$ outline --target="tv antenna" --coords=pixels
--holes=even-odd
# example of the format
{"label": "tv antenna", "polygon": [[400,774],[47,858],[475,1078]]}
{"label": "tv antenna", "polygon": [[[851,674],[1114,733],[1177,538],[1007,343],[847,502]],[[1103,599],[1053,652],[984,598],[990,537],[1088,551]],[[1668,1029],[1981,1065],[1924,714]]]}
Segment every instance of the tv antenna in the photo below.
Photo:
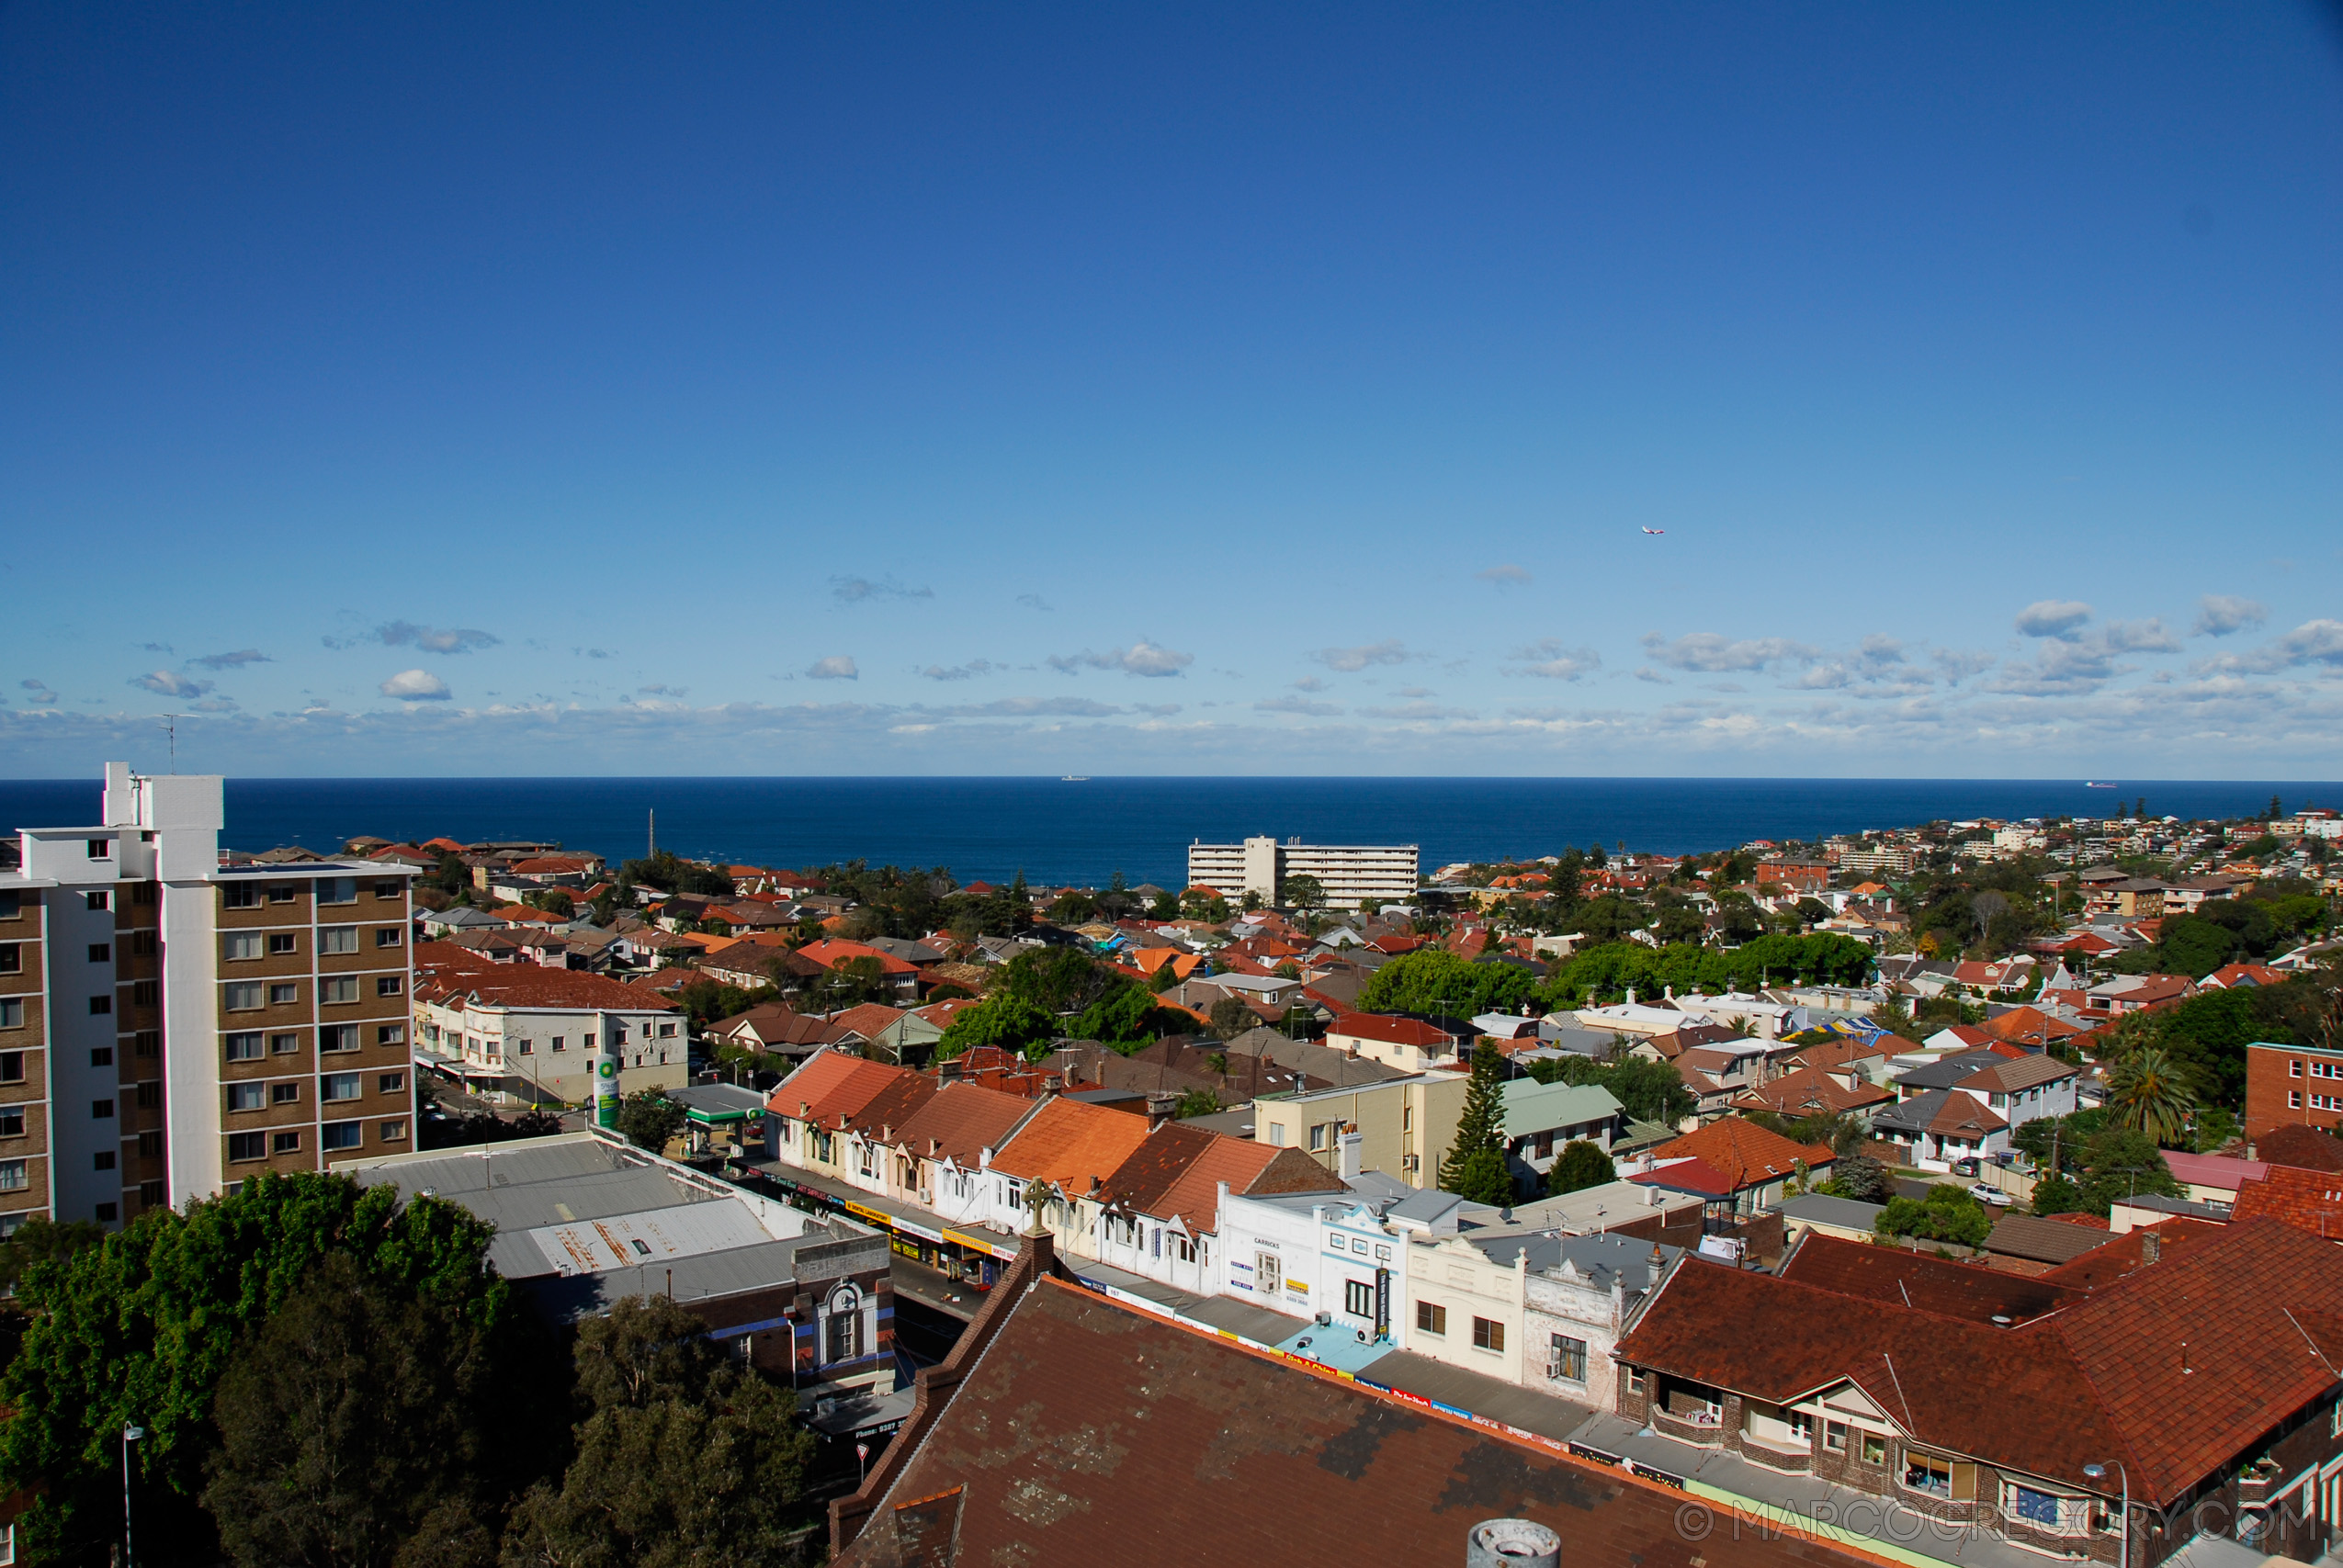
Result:
{"label": "tv antenna", "polygon": [[165,724],[169,760],[169,772],[175,775],[175,714],[165,714],[163,717]]}

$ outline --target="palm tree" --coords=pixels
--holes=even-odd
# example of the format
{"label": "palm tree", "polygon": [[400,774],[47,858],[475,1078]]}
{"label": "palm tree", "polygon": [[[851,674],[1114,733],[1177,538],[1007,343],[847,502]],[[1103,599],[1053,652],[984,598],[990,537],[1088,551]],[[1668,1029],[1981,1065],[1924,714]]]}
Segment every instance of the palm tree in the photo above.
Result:
{"label": "palm tree", "polygon": [[2109,1076],[2109,1103],[2118,1125],[2144,1132],[2160,1145],[2168,1146],[2179,1141],[2193,1100],[2182,1080],[2180,1069],[2167,1051],[2157,1046],[2143,1046],[2128,1054]]}

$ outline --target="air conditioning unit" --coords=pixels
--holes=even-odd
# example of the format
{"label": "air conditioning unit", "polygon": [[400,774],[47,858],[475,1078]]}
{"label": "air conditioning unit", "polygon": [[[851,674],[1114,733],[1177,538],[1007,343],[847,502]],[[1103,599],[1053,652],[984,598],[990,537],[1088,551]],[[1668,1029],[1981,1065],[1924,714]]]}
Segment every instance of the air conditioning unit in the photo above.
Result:
{"label": "air conditioning unit", "polygon": [[1320,1327],[1330,1326],[1330,1314],[1324,1312],[1319,1312],[1315,1314],[1314,1322]]}

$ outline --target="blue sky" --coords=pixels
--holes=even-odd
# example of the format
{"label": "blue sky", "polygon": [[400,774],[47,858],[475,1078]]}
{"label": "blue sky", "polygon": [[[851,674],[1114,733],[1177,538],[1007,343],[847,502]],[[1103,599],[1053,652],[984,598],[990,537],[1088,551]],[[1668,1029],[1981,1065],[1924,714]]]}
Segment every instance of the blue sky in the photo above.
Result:
{"label": "blue sky", "polygon": [[179,713],[179,764],[243,773],[1183,773],[2338,776],[2343,705],[2343,31],[2311,6],[943,7],[79,7],[22,3],[0,12],[0,771],[77,776],[112,754],[159,763],[161,713]]}

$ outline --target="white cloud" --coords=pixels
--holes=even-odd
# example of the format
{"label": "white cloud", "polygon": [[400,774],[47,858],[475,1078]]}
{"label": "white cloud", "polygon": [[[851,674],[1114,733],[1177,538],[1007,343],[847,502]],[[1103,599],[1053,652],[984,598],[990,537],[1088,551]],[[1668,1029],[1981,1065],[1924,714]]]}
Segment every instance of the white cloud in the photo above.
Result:
{"label": "white cloud", "polygon": [[408,701],[448,701],[452,694],[445,681],[423,669],[413,669],[393,675],[380,683],[379,690],[382,695]]}
{"label": "white cloud", "polygon": [[1731,640],[1714,633],[1689,634],[1669,642],[1658,633],[1650,633],[1642,639],[1642,647],[1657,662],[1682,671],[1715,673],[1762,671],[1777,663],[1805,663],[1817,658],[1817,649],[1781,637]]}
{"label": "white cloud", "polygon": [[1521,664],[1509,673],[1574,682],[1602,666],[1600,654],[1590,648],[1568,648],[1557,638],[1549,637],[1513,651],[1509,657]]}
{"label": "white cloud", "polygon": [[2199,600],[2199,615],[2191,633],[2196,636],[2224,637],[2266,621],[2268,614],[2266,607],[2253,600],[2237,596],[2207,594]]}
{"label": "white cloud", "polygon": [[1194,655],[1154,645],[1143,637],[1127,649],[1114,649],[1103,653],[1088,650],[1079,654],[1049,657],[1044,662],[1061,672],[1071,674],[1083,668],[1122,671],[1127,675],[1152,678],[1175,677],[1194,662]]}
{"label": "white cloud", "polygon": [[193,698],[204,695],[213,690],[214,682],[193,679],[169,671],[157,671],[147,674],[131,678],[130,684],[154,694],[179,698]]}
{"label": "white cloud", "polygon": [[216,671],[237,668],[255,663],[274,661],[269,657],[254,649],[245,649],[239,650],[193,658],[189,662]]}
{"label": "white cloud", "polygon": [[858,670],[852,656],[837,655],[818,659],[805,672],[809,678],[820,680],[858,680]]}
{"label": "white cloud", "polygon": [[2020,633],[2030,637],[2072,640],[2094,613],[2090,605],[2079,602],[2045,600],[2030,604],[2017,615],[2014,625]]}
{"label": "white cloud", "polygon": [[1340,705],[1295,696],[1282,696],[1257,701],[1251,705],[1257,711],[1318,716],[1334,716],[1343,713],[1344,709]]}
{"label": "white cloud", "polygon": [[[403,621],[395,621],[378,627],[373,635],[385,646],[413,646],[424,651],[445,654],[458,654],[479,648],[497,646],[501,639],[487,631],[472,628],[437,628],[420,626]],[[347,642],[336,644],[328,638],[329,646],[348,646]]]}
{"label": "white cloud", "polygon": [[1528,584],[1533,580],[1530,572],[1518,565],[1508,563],[1484,570],[1474,574],[1477,580],[1500,587]]}
{"label": "white cloud", "polygon": [[1296,681],[1290,683],[1294,689],[1305,692],[1315,693],[1328,689],[1329,683],[1320,677],[1309,676]]}
{"label": "white cloud", "polygon": [[933,664],[919,671],[919,674],[927,679],[942,682],[954,682],[967,680],[991,672],[996,667],[986,660],[977,659],[961,665],[946,667]]}
{"label": "white cloud", "polygon": [[1313,657],[1333,670],[1345,672],[1355,672],[1375,665],[1395,665],[1406,662],[1411,656],[1399,639],[1392,638],[1356,648],[1330,648],[1319,650]]}
{"label": "white cloud", "polygon": [[2316,665],[2343,670],[2343,622],[2327,617],[2306,622],[2283,637],[2248,654],[2225,654],[2198,663],[2197,673],[2236,672],[2270,673],[2288,669]]}
{"label": "white cloud", "polygon": [[25,700],[36,705],[51,705],[58,702],[59,694],[38,679],[26,679],[19,682],[20,688],[28,694]]}
{"label": "white cloud", "polygon": [[2107,648],[2119,652],[2176,652],[2180,650],[2180,641],[2164,627],[2160,618],[2152,618],[2143,621],[2108,623],[2102,634]]}

